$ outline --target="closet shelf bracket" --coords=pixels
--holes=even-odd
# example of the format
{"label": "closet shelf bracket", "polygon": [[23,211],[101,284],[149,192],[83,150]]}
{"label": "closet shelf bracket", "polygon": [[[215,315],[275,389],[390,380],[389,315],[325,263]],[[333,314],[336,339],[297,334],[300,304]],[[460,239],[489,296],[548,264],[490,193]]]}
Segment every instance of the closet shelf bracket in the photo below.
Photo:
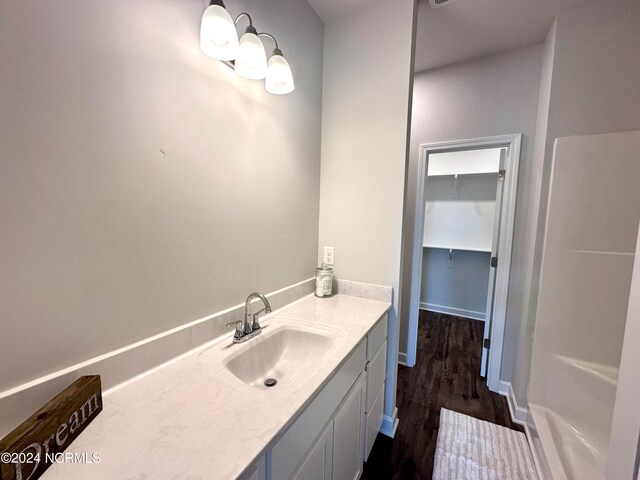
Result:
{"label": "closet shelf bracket", "polygon": [[458,174],[454,174],[454,195],[453,195],[456,199],[460,197],[459,182],[458,178]]}

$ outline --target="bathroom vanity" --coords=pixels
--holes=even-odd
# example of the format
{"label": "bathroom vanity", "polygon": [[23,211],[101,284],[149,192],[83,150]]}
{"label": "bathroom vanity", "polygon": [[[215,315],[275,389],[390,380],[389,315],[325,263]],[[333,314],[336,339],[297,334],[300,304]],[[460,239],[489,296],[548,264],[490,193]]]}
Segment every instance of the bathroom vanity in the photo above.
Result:
{"label": "bathroom vanity", "polygon": [[329,298],[306,297],[263,318],[261,334],[241,344],[232,344],[232,332],[108,392],[104,395],[104,411],[68,449],[68,453],[99,453],[100,463],[68,463],[53,465],[43,477],[47,479],[178,478],[274,480],[295,479],[358,479],[382,423],[386,374],[389,303],[339,294]]}

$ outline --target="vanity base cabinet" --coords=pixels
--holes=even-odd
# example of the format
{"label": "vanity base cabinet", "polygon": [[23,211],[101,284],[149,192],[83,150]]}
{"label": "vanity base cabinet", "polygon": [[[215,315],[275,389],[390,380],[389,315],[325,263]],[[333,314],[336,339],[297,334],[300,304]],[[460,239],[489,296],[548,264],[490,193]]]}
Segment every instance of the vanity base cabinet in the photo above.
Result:
{"label": "vanity base cabinet", "polygon": [[[387,351],[387,335],[388,321],[386,315],[381,318],[330,380],[285,432],[280,436],[266,453],[266,480],[358,480],[362,473],[364,463],[382,423]],[[262,476],[250,479],[263,480]]]}
{"label": "vanity base cabinet", "polygon": [[275,444],[267,455],[269,460],[271,480],[285,480],[290,478],[305,458],[307,453],[311,451],[317,439],[327,424],[332,422],[338,408],[364,370],[366,363],[366,346],[364,340],[356,349],[338,371]]}

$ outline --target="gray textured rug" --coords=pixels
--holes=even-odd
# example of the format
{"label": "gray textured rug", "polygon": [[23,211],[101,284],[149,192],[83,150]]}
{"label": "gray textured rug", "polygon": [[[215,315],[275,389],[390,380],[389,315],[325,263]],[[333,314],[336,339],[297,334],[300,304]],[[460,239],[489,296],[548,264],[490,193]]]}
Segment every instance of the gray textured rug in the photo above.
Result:
{"label": "gray textured rug", "polygon": [[538,480],[532,456],[526,437],[523,433],[442,408],[441,412],[434,466],[433,480]]}

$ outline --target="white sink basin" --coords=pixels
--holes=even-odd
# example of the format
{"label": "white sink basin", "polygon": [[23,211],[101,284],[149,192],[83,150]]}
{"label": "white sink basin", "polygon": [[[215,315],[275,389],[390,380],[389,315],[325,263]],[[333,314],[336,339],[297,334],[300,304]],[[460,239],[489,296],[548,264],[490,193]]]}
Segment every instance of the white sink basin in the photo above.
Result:
{"label": "white sink basin", "polygon": [[[346,336],[346,332],[338,328],[326,325],[280,317],[272,317],[264,324],[262,333],[245,343],[231,345],[227,344],[214,346],[199,355],[199,360],[204,363],[211,364],[214,369],[218,358],[222,364],[216,369],[223,380],[265,394],[269,391],[285,390],[287,386],[304,383],[314,372],[323,355],[337,342]],[[274,379],[277,383],[271,387],[264,384],[267,379]]]}

